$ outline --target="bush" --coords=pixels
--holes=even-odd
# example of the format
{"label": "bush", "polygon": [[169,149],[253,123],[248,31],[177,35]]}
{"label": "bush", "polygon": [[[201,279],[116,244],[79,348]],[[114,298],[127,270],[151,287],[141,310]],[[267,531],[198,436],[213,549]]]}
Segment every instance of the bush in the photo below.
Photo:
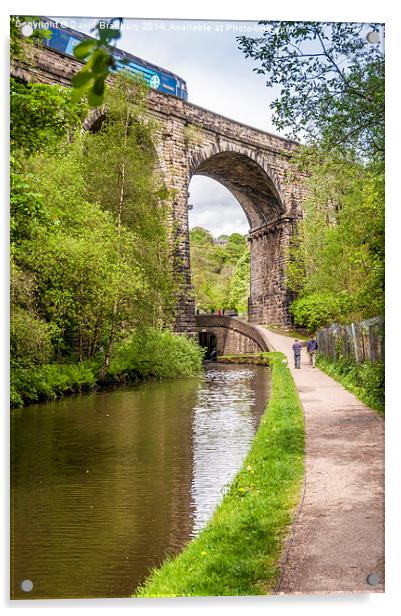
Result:
{"label": "bush", "polygon": [[10,333],[10,351],[12,362],[26,366],[44,363],[50,359],[53,352],[50,337],[50,330],[49,325],[23,308],[16,306],[11,310]]}
{"label": "bush", "polygon": [[125,374],[130,378],[138,376],[142,377],[153,376],[161,378],[193,376],[201,372],[203,352],[197,343],[184,335],[179,335],[167,330],[163,331],[152,328],[137,331],[117,347],[111,362],[108,377],[113,380]]}
{"label": "bush", "polygon": [[[202,367],[203,352],[196,342],[185,336],[155,329],[147,329],[136,332],[115,348],[106,382],[117,382],[151,376],[160,378],[193,376],[199,373]],[[10,402],[12,407],[53,399],[72,393],[79,393],[93,388],[97,382],[100,366],[94,359],[79,363],[69,364],[50,364],[39,366],[13,366],[11,373]]]}
{"label": "bush", "polygon": [[337,294],[315,293],[308,296],[296,299],[291,305],[290,310],[294,317],[295,325],[306,328],[311,331],[318,329],[335,321],[341,320],[341,316],[349,314],[351,307],[351,303],[349,297],[345,294]]}
{"label": "bush", "polygon": [[85,391],[93,387],[96,383],[96,372],[93,365],[86,362],[78,364],[50,364],[41,366],[29,367],[15,367],[11,370],[10,401],[12,407],[48,400],[55,399],[66,394]]}

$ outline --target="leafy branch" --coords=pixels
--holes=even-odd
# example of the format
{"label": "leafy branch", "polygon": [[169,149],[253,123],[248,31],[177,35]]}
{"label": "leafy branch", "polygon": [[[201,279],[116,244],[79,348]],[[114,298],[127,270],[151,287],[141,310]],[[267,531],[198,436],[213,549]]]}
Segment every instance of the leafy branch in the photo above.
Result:
{"label": "leafy branch", "polygon": [[[120,28],[122,22],[122,18],[114,18],[106,22],[104,21],[99,21],[94,29],[97,32],[98,38],[84,40],[75,47],[73,52],[75,57],[81,62],[85,62],[85,66],[72,78],[73,92],[73,100],[77,101],[87,94],[89,106],[94,107],[98,106],[103,103],[105,90],[105,83],[107,78],[116,67],[116,64],[110,48],[115,45],[117,41],[121,36]],[[114,25],[116,21],[118,25]]]}

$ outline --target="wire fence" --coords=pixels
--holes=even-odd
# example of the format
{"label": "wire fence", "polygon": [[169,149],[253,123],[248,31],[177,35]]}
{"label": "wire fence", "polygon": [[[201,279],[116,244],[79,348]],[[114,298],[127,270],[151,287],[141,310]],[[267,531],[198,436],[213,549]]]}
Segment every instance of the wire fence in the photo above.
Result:
{"label": "wire fence", "polygon": [[334,361],[342,357],[350,359],[359,363],[367,361],[384,361],[384,317],[375,317],[370,319],[348,325],[343,325],[333,324],[329,327],[319,330],[317,334],[317,339],[319,352]]}

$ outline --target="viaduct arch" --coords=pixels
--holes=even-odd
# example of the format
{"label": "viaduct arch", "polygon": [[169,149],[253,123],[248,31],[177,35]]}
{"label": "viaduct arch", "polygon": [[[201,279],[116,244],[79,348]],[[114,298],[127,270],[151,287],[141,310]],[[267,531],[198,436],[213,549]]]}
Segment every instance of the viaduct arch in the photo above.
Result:
{"label": "viaduct arch", "polygon": [[[147,113],[156,123],[156,148],[164,181],[174,196],[168,216],[171,233],[175,240],[175,265],[181,275],[182,285],[176,318],[176,332],[196,332],[194,295],[191,283],[188,214],[189,184],[193,175],[204,175],[216,180],[230,190],[240,203],[249,222],[249,241],[251,260],[251,278],[249,304],[249,321],[256,323],[268,322],[286,326],[290,323],[289,306],[292,296],[285,284],[286,251],[294,231],[297,220],[302,217],[302,202],[306,194],[301,175],[294,179],[291,167],[291,159],[298,147],[297,143],[246,125],[172,96],[149,90],[147,97]],[[14,63],[11,70],[14,77],[28,81],[70,86],[72,77],[83,65],[76,60],[49,48],[35,47],[30,50],[27,59]],[[99,121],[102,110],[96,110],[85,126]]]}

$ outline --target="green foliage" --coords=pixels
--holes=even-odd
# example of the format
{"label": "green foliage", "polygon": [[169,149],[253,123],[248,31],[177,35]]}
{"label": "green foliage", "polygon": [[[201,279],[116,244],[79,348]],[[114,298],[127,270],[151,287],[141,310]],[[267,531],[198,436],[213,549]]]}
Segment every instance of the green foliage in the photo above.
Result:
{"label": "green foliage", "polygon": [[71,99],[72,95],[70,89],[44,84],[22,84],[11,78],[10,91],[10,138],[12,154],[16,156],[20,152],[27,156],[45,151],[48,153],[58,145],[62,139],[73,134],[81,126],[88,108],[83,104],[74,104]]}
{"label": "green foliage", "polygon": [[[14,84],[16,98],[20,97],[26,114],[22,114],[16,102],[11,109],[14,130],[11,204],[12,218],[11,342],[13,378],[12,399],[16,404],[44,399],[70,391],[76,391],[96,378],[94,374],[81,384],[73,366],[82,366],[85,359],[99,357],[105,346],[110,359],[114,340],[125,338],[139,326],[167,326],[174,316],[175,293],[168,235],[166,203],[170,197],[155,171],[156,157],[152,142],[152,127],[141,119],[143,91],[121,75],[108,99],[109,117],[99,132],[82,136],[77,132],[73,142],[68,141],[68,128],[76,127],[81,114],[79,105],[66,121],[66,113],[74,106],[61,90],[53,86],[29,87]],[[54,360],[70,367],[58,372],[57,364],[46,364]],[[35,108],[41,119],[35,120]]]}
{"label": "green foliage", "polygon": [[28,173],[24,173],[22,164],[15,159],[12,164],[10,178],[10,229],[11,243],[17,242],[30,236],[33,230],[39,225],[45,221],[46,214],[41,193],[37,189],[35,182],[35,177]]}
{"label": "green foliage", "polygon": [[276,22],[262,22],[267,27],[261,38],[239,37],[240,47],[245,54],[258,62],[256,72],[265,75],[267,86],[280,86],[280,95],[272,104],[275,125],[280,129],[290,129],[293,137],[304,136],[312,147],[301,149],[296,172],[303,172],[308,197],[304,203],[305,215],[289,250],[290,261],[287,271],[287,286],[300,297],[291,307],[297,324],[313,329],[332,320],[358,320],[384,313],[384,59],[383,44],[371,45],[365,35],[375,29],[383,40],[384,28],[379,24],[308,22]]}
{"label": "green foliage", "polygon": [[350,301],[348,295],[339,293],[338,295],[323,293],[312,293],[314,294],[299,298],[291,304],[290,310],[294,317],[295,325],[314,331],[335,321],[340,321],[344,315],[348,315],[350,311]]}
{"label": "green foliage", "polygon": [[[112,360],[110,369],[103,383],[118,383],[150,377],[167,378],[195,376],[201,372],[203,353],[198,344],[185,336],[151,328],[136,331],[118,345]],[[18,406],[57,398],[74,393],[81,393],[93,388],[100,381],[98,377],[101,359],[99,354],[97,358],[76,363],[58,363],[38,365],[27,365],[14,365],[11,374],[11,386],[10,390],[11,406]]]}
{"label": "green foliage", "polygon": [[384,174],[381,165],[362,166],[351,158],[330,155],[318,148],[303,152],[302,167],[309,175],[305,181],[308,188],[308,195],[304,203],[305,213],[304,220],[298,225],[298,232],[289,250],[290,261],[287,270],[287,286],[299,295],[292,308],[297,324],[313,329],[334,320],[342,322],[360,320],[383,314],[384,308]]}
{"label": "green foliage", "polygon": [[260,22],[266,26],[263,36],[258,38],[242,36],[238,38],[241,51],[258,63],[255,72],[263,75],[268,87],[279,85],[281,93],[271,105],[274,115],[274,122],[278,129],[289,129],[292,136],[305,135],[312,142],[323,142],[327,149],[352,150],[369,159],[384,158],[384,60],[383,41],[378,45],[371,45],[365,37],[370,30],[379,31],[379,37],[384,38],[384,29],[381,24],[369,24],[334,22]]}
{"label": "green foliage", "polygon": [[35,284],[33,276],[29,273],[24,271],[17,266],[12,257],[10,272],[10,302],[11,306],[10,333],[10,352],[12,369],[16,366],[23,366],[27,367],[44,363],[51,359],[53,351],[51,341],[51,330],[49,324],[39,317],[35,309]]}
{"label": "green foliage", "polygon": [[34,369],[32,367],[28,368],[18,367],[11,372],[10,396],[11,400],[11,406],[20,406],[52,399],[73,393],[80,393],[90,389],[96,384],[96,376],[92,364],[86,363],[79,363],[77,364],[50,364],[39,366]]}
{"label": "green foliage", "polygon": [[143,377],[154,376],[159,378],[193,376],[200,373],[202,366],[203,352],[195,341],[183,335],[179,335],[167,330],[162,331],[154,328],[140,329],[118,345],[112,359],[108,375],[109,379],[113,380],[126,377],[131,378],[138,374]]}
{"label": "green foliage", "polygon": [[228,236],[226,245],[224,247],[224,261],[231,264],[236,265],[239,260],[247,251],[247,247],[246,240],[245,236],[238,233],[234,233]]}
{"label": "green foliage", "polygon": [[106,79],[116,67],[116,63],[113,57],[111,48],[121,36],[120,27],[122,22],[122,18],[116,18],[106,21],[102,20],[97,23],[95,28],[98,38],[85,40],[80,43],[74,48],[73,52],[76,58],[81,62],[85,62],[85,66],[73,77],[72,81],[73,89],[73,100],[78,101],[86,94],[88,102],[91,107],[95,107],[101,105],[104,99],[106,86]]}
{"label": "green foliage", "polygon": [[201,227],[194,227],[190,232],[190,240],[195,243],[210,246],[214,245],[214,240],[212,234],[207,230]]}
{"label": "green foliage", "polygon": [[[65,355],[74,343],[74,339],[79,340],[81,360],[85,354],[92,354],[96,339],[99,346],[102,331],[107,330],[108,320],[118,286],[124,286],[125,298],[137,298],[139,285],[143,282],[137,262],[131,252],[135,238],[127,232],[121,238],[117,233],[115,225],[110,214],[102,210],[98,205],[87,202],[84,197],[85,189],[82,174],[82,152],[78,142],[60,158],[38,157],[30,163],[29,170],[35,184],[41,187],[41,199],[46,216],[42,224],[31,227],[31,235],[26,239],[20,238],[13,251],[20,266],[34,277],[36,288],[36,308],[49,324],[52,334],[52,340],[58,356]],[[127,249],[122,258],[117,249],[119,242],[123,242]]]}
{"label": "green foliage", "polygon": [[169,248],[167,215],[170,195],[166,190],[156,172],[157,158],[152,139],[153,127],[142,120],[143,110],[142,106],[144,91],[134,80],[119,73],[110,96],[106,97],[108,112],[107,120],[96,134],[87,134],[85,141],[84,175],[87,199],[99,202],[103,209],[111,212],[118,234],[122,234],[124,226],[132,236],[131,242],[124,245],[120,242],[120,257],[130,250],[140,267],[147,285],[134,308],[122,295],[118,297],[120,319],[128,320],[130,314],[143,324],[164,326],[173,320],[176,287]]}
{"label": "green foliage", "polygon": [[233,277],[231,281],[229,295],[229,302],[231,307],[236,310],[239,314],[243,313],[247,313],[248,307],[248,300],[250,292],[250,254],[247,249],[237,261]]}
{"label": "green foliage", "polygon": [[317,360],[317,365],[330,376],[337,380],[344,386],[358,397],[362,401],[379,412],[384,412],[385,398],[385,371],[384,362],[368,362],[358,363],[342,357],[333,362],[319,353]]}
{"label": "green foliage", "polygon": [[30,312],[16,305],[12,310],[11,314],[10,331],[10,351],[12,364],[25,365],[39,364],[47,362],[52,357],[53,351],[51,341],[49,324],[35,316]]}
{"label": "green foliage", "polygon": [[71,102],[71,92],[64,88],[42,84],[22,84],[12,78],[10,88],[10,123],[11,163],[10,226],[12,243],[31,237],[32,233],[47,222],[47,212],[40,189],[37,176],[32,172],[27,161],[43,153],[58,157],[67,137],[72,137],[81,125],[87,108],[83,105],[76,105]]}
{"label": "green foliage", "polygon": [[231,596],[265,594],[273,590],[279,571],[279,560],[283,539],[290,523],[294,509],[298,501],[303,473],[304,437],[303,415],[298,396],[284,357],[281,353],[267,353],[264,360],[273,367],[272,384],[272,395],[250,450],[239,473],[206,528],[175,558],[168,558],[160,569],[155,569],[135,595],[141,597],[202,596]]}
{"label": "green foliage", "polygon": [[227,243],[223,246],[219,246],[214,240],[210,232],[200,227],[190,230],[191,266],[192,282],[194,286],[197,309],[208,311],[215,310],[232,309],[246,311],[249,292],[249,253],[245,237],[237,233],[227,236]]}

